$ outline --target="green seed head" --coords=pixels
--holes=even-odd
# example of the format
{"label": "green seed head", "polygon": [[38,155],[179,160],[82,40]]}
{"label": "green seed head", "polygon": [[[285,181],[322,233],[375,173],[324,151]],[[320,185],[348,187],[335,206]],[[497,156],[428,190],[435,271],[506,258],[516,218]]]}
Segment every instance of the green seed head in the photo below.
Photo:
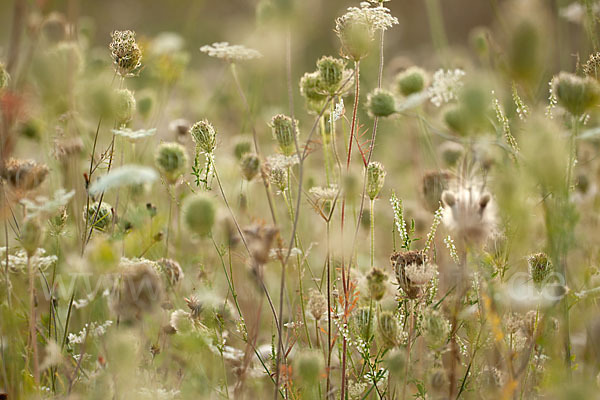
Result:
{"label": "green seed head", "polygon": [[199,150],[207,154],[212,154],[216,146],[216,132],[213,126],[206,120],[201,121],[197,122],[190,128],[190,133],[194,142]]}
{"label": "green seed head", "polygon": [[237,160],[241,160],[243,155],[252,151],[252,144],[251,140],[245,137],[239,137],[239,139],[238,137],[234,146],[234,156],[235,156]]}
{"label": "green seed head", "polygon": [[386,117],[391,115],[396,112],[396,101],[392,93],[386,90],[382,89],[376,89],[368,95],[367,102],[367,108],[370,115],[380,117]]}
{"label": "green seed head", "polygon": [[445,345],[448,338],[450,327],[448,321],[439,312],[431,310],[431,311],[424,313],[422,323],[423,334],[429,347],[433,349],[438,349]]}
{"label": "green seed head", "polygon": [[344,74],[345,64],[344,60],[327,56],[324,56],[317,61],[317,67],[321,86],[322,84],[322,90],[330,94],[335,93],[341,85]]}
{"label": "green seed head", "polygon": [[19,239],[22,247],[26,251],[27,255],[31,257],[40,246],[42,242],[44,234],[43,226],[37,218],[27,218],[21,227]]}
{"label": "green seed head", "polygon": [[419,67],[413,66],[399,73],[396,77],[396,88],[398,92],[404,96],[406,96],[423,91],[428,84],[429,78],[426,71]]}
{"label": "green seed head", "polygon": [[326,97],[321,89],[320,77],[318,72],[311,73],[307,73],[301,78],[300,85],[300,90],[302,95],[306,98],[307,106],[309,112],[314,113],[319,113],[323,107]]}
{"label": "green seed head", "polygon": [[377,267],[373,267],[367,276],[367,282],[370,295],[374,300],[378,301],[382,299],[385,294],[386,290],[386,283],[388,276],[384,271]]}
{"label": "green seed head", "polygon": [[216,210],[212,199],[204,195],[193,195],[185,199],[182,209],[183,222],[188,230],[201,236],[206,236],[211,232],[216,218]]}
{"label": "green seed head", "polygon": [[397,318],[393,313],[388,311],[384,311],[378,316],[377,321],[377,330],[382,347],[391,348],[395,347],[398,343],[398,338],[400,330],[399,324]]}
{"label": "green seed head", "polygon": [[377,197],[384,184],[386,172],[382,164],[378,162],[370,162],[367,167],[367,193],[370,199],[373,200]]}
{"label": "green seed head", "polygon": [[271,121],[271,125],[274,137],[277,141],[281,151],[284,155],[289,156],[295,153],[294,124],[296,129],[295,135],[298,136],[298,122],[296,121],[293,123],[291,118],[282,114],[278,114],[273,117]]}
{"label": "green seed head", "polygon": [[83,214],[84,221],[88,220],[87,221],[88,226],[100,231],[106,231],[112,221],[112,206],[105,202],[100,203],[96,202],[87,207],[87,206],[84,207]]}
{"label": "green seed head", "polygon": [[552,89],[559,102],[567,111],[576,116],[581,115],[591,108],[600,104],[600,85],[595,79],[587,77],[582,78],[570,73],[562,72],[553,79]]}
{"label": "green seed head", "polygon": [[369,336],[373,335],[373,326],[375,318],[375,311],[366,307],[360,307],[352,316],[351,325],[356,335],[365,341],[369,340]]}
{"label": "green seed head", "polygon": [[126,89],[121,89],[116,91],[116,117],[119,125],[123,125],[128,123],[132,119],[134,114],[136,110],[136,102],[135,98],[133,94],[130,90]]}
{"label": "green seed head", "polygon": [[361,19],[345,18],[341,17],[336,20],[336,31],[341,43],[341,50],[343,55],[351,60],[358,61],[363,58],[368,54],[371,44],[374,38],[374,34],[372,28],[368,22]]}
{"label": "green seed head", "polygon": [[259,171],[260,167],[260,159],[257,154],[251,153],[247,153],[242,156],[240,163],[243,177],[248,181],[252,180],[256,176]]}
{"label": "green seed head", "polygon": [[158,146],[155,156],[155,162],[158,168],[164,175],[167,179],[169,183],[174,183],[186,168],[188,160],[186,152],[184,147],[177,143],[172,142],[170,143],[163,143]]}
{"label": "green seed head", "polygon": [[537,286],[541,286],[553,270],[553,266],[547,255],[544,253],[538,253],[536,254],[531,254],[528,258],[529,273],[533,281]]}

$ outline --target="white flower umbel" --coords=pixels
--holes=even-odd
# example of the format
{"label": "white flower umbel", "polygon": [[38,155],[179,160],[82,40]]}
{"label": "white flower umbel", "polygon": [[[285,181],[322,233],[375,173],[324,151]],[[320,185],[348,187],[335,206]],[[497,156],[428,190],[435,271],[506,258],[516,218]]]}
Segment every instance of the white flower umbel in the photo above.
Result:
{"label": "white flower umbel", "polygon": [[140,139],[152,136],[156,133],[156,128],[148,129],[140,129],[134,131],[128,128],[122,128],[118,129],[112,129],[112,133],[116,135],[121,136],[133,142]]}
{"label": "white flower umbel", "polygon": [[35,218],[41,215],[51,215],[57,212],[58,210],[67,205],[70,200],[75,194],[74,190],[67,192],[62,188],[55,191],[52,200],[44,196],[38,196],[33,201],[28,199],[22,199],[20,203],[25,206],[28,217]]}
{"label": "white flower umbel", "polygon": [[462,69],[446,70],[440,69],[434,73],[432,83],[428,90],[430,100],[435,106],[440,107],[441,105],[457,98],[457,91],[463,84],[462,79],[465,73]]}
{"label": "white flower umbel", "polygon": [[158,177],[158,173],[152,168],[134,165],[126,165],[112,170],[111,172],[101,177],[91,185],[89,190],[90,194],[95,195],[110,189],[126,186],[141,185],[155,181]]}
{"label": "white flower umbel", "polygon": [[346,13],[336,20],[336,30],[340,30],[346,21],[359,21],[365,23],[373,30],[386,30],[396,24],[398,24],[398,19],[392,16],[389,9],[380,5],[380,4],[374,7],[368,2],[361,2],[359,7],[349,7]]}
{"label": "white flower umbel", "polygon": [[256,59],[262,57],[262,54],[256,50],[248,48],[242,45],[231,45],[227,42],[217,42],[210,45],[205,45],[200,48],[201,52],[205,53],[209,56],[225,60],[229,62],[242,61]]}

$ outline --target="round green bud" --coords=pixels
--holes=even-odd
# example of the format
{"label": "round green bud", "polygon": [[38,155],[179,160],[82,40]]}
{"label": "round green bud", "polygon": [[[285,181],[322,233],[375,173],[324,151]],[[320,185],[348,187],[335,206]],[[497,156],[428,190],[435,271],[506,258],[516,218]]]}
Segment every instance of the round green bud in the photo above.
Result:
{"label": "round green bud", "polygon": [[85,222],[86,220],[88,226],[100,231],[105,231],[109,226],[112,220],[112,209],[111,205],[105,202],[100,203],[96,202],[88,206],[90,207],[85,206],[83,212],[83,217]]}
{"label": "round green bud", "polygon": [[164,175],[169,183],[174,183],[177,179],[184,171],[187,165],[188,160],[185,148],[177,143],[171,142],[169,143],[163,143],[158,146],[155,156],[155,162],[158,168]]}
{"label": "round green bud", "polygon": [[366,56],[369,51],[371,43],[374,38],[373,31],[368,21],[352,18],[347,18],[341,17],[336,22],[336,32],[340,40],[342,49],[342,55],[355,61],[358,61]]}
{"label": "round green bud", "polygon": [[240,163],[243,176],[245,180],[250,181],[256,176],[259,171],[260,167],[260,158],[254,153],[247,153],[242,156]]}
{"label": "round green bud", "polygon": [[324,369],[324,365],[323,356],[318,351],[310,350],[305,350],[296,356],[294,362],[294,369],[303,383],[308,384],[313,384],[318,382],[320,376]]}
{"label": "round green bud", "polygon": [[235,144],[233,153],[237,160],[241,160],[243,155],[252,151],[252,142],[249,138],[243,137],[238,137]]}
{"label": "round green bud", "polygon": [[[293,122],[291,117],[279,114],[273,117],[271,121],[271,125],[274,137],[277,141],[281,151],[284,155],[289,156],[295,153],[295,138],[298,134],[298,121]],[[294,124],[295,126],[295,133],[294,130]]]}
{"label": "round green bud", "polygon": [[559,103],[568,111],[575,116],[579,116],[600,103],[600,85],[595,79],[587,77],[582,78],[570,73],[562,72],[553,79],[552,89],[557,98]]}
{"label": "round green bud", "polygon": [[10,76],[7,71],[4,65],[5,64],[0,63],[0,89],[7,87],[10,79]]}
{"label": "round green bud", "polygon": [[342,82],[344,74],[345,64],[344,60],[327,56],[324,56],[316,62],[321,85],[323,90],[328,93],[331,94],[335,93],[339,88]]}
{"label": "round green bud", "polygon": [[404,96],[406,96],[423,91],[428,84],[429,80],[427,72],[419,67],[413,66],[401,72],[396,77],[396,88],[398,92]]}
{"label": "round green bud", "polygon": [[26,252],[30,258],[40,246],[42,242],[44,234],[44,230],[42,225],[37,218],[27,218],[21,227],[20,232],[19,240],[23,248]]}
{"label": "round green bud", "polygon": [[116,93],[116,117],[119,125],[123,125],[128,123],[132,119],[134,114],[136,110],[136,102],[135,98],[133,94],[130,90],[126,89],[119,89]]}
{"label": "round green bud", "polygon": [[536,253],[538,254],[533,254],[528,257],[528,261],[529,273],[534,284],[540,287],[548,277],[553,271],[553,266],[548,256],[544,253]]}
{"label": "round green bud", "polygon": [[398,343],[398,338],[400,331],[399,323],[396,317],[393,313],[388,311],[383,311],[385,312],[381,312],[377,319],[377,330],[382,347],[389,348],[395,347]]}
{"label": "round green bud", "polygon": [[326,97],[320,89],[320,76],[318,72],[313,72],[311,73],[305,73],[300,82],[300,91],[303,96],[309,100],[323,101]]}
{"label": "round green bud", "polygon": [[366,186],[367,193],[370,199],[373,200],[377,197],[384,184],[385,180],[386,172],[382,164],[378,162],[370,162],[367,167],[367,188]]}
{"label": "round green bud", "polygon": [[382,299],[386,292],[386,283],[388,276],[384,271],[377,267],[373,267],[366,277],[370,296],[375,300],[378,301]]}
{"label": "round green bud", "polygon": [[211,233],[216,217],[216,211],[215,206],[211,198],[204,195],[193,195],[186,198],[183,204],[182,211],[183,222],[188,230],[201,236],[205,236]]}
{"label": "round green bud", "polygon": [[469,131],[469,119],[465,112],[463,108],[457,105],[454,105],[446,109],[443,115],[444,122],[445,122],[449,129],[458,134],[464,137]]}
{"label": "round green bud", "polygon": [[390,116],[396,112],[396,101],[392,93],[386,90],[382,89],[376,89],[368,95],[367,102],[367,107],[368,111],[371,116],[384,117]]}
{"label": "round green bud", "polygon": [[431,311],[424,313],[422,323],[423,335],[428,346],[433,349],[439,349],[446,344],[450,330],[450,326],[447,320],[439,312],[432,310]]}
{"label": "round green bud", "polygon": [[211,154],[215,150],[216,144],[216,132],[213,126],[207,120],[203,120],[195,123],[190,129],[190,134],[198,149],[203,152],[207,154]]}

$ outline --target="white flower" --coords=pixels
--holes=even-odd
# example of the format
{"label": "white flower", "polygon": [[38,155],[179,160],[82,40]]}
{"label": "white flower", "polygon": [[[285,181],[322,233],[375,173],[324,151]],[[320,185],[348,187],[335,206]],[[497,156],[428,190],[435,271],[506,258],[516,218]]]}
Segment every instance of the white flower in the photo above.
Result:
{"label": "white flower", "polygon": [[[269,252],[269,257],[273,259],[278,259],[287,256],[288,250],[289,249],[281,248],[272,248]],[[295,257],[301,255],[302,255],[302,251],[298,248],[294,247],[295,248],[292,248],[290,253],[290,257]]]}
{"label": "white flower", "polygon": [[309,189],[309,193],[316,198],[317,202],[321,201],[334,200],[338,193],[338,189],[337,185],[333,184],[325,187],[316,186]]}
{"label": "white flower", "polygon": [[434,73],[432,85],[428,88],[428,92],[430,100],[435,106],[439,107],[443,104],[457,98],[457,91],[463,85],[462,78],[466,73],[461,69],[447,70],[440,69]]}
{"label": "white flower", "polygon": [[152,168],[134,165],[126,165],[112,170],[111,172],[101,177],[91,185],[89,191],[93,196],[109,189],[132,185],[139,185],[152,182],[158,178],[158,173]]}
{"label": "white flower", "polygon": [[113,129],[112,132],[113,134],[124,137],[128,139],[133,142],[139,139],[147,137],[152,136],[156,133],[156,128],[148,129],[142,129],[134,131],[128,128],[122,128],[118,129]]}
{"label": "white flower", "polygon": [[66,206],[75,193],[74,190],[67,192],[62,188],[55,191],[53,199],[50,199],[44,196],[38,196],[33,201],[26,199],[22,199],[21,202],[26,208],[27,214],[30,218],[34,218],[42,214],[53,214],[63,207]]}
{"label": "white flower", "polygon": [[100,337],[106,333],[106,329],[112,325],[112,320],[108,320],[101,324],[93,322],[89,324],[85,324],[84,328],[77,334],[69,333],[68,338],[69,343],[74,344],[82,344],[86,337],[87,336],[91,338],[96,337]]}
{"label": "white flower", "polygon": [[262,54],[256,50],[240,45],[231,45],[227,42],[218,42],[211,45],[201,46],[200,51],[205,53],[211,57],[215,57],[221,59],[231,62],[236,61],[250,60],[262,57]]}
{"label": "white flower", "polygon": [[285,169],[299,163],[299,159],[297,155],[287,156],[280,154],[274,154],[276,155],[271,155],[267,157],[266,162],[267,169],[271,170],[272,169],[276,169],[280,168]]}
{"label": "white flower", "polygon": [[365,23],[373,30],[382,30],[384,31],[396,24],[398,24],[398,20],[390,14],[390,10],[388,8],[378,5],[372,8],[370,2],[361,2],[359,7],[349,7],[344,15],[336,19],[336,31],[340,31],[347,22],[354,22]]}
{"label": "white flower", "polygon": [[[40,269],[43,271],[54,264],[58,260],[57,256],[52,255],[50,256],[46,256],[46,250],[42,248],[38,248],[35,252],[30,261],[34,269]],[[18,272],[26,269],[27,265],[27,255],[24,249],[19,249],[14,255],[10,254],[8,256],[8,269],[12,272]],[[6,267],[6,255],[7,247],[0,247],[0,265],[4,270]]]}

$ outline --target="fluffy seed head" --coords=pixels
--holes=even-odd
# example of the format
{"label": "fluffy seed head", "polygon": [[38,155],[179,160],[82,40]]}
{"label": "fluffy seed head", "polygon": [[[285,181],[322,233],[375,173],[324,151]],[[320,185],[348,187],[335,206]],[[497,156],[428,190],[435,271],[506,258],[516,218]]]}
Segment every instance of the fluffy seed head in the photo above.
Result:
{"label": "fluffy seed head", "polygon": [[[296,121],[293,123],[291,118],[282,114],[278,114],[273,117],[271,121],[271,125],[274,137],[277,141],[281,151],[284,155],[289,156],[295,153],[295,138],[298,134],[298,122]],[[294,124],[296,128],[294,133]]]}
{"label": "fluffy seed head", "polygon": [[376,89],[368,95],[367,102],[367,108],[370,115],[380,117],[386,117],[391,115],[396,112],[396,101],[392,93],[384,89]]}
{"label": "fluffy seed head", "polygon": [[241,160],[244,154],[248,153],[252,151],[252,141],[245,137],[239,137],[236,141],[234,147],[234,154],[237,160]]}
{"label": "fluffy seed head", "polygon": [[164,175],[169,183],[174,183],[183,172],[185,170],[188,161],[187,154],[183,146],[174,142],[170,142],[168,143],[163,143],[158,146],[155,156],[155,162],[158,168]]}
{"label": "fluffy seed head", "polygon": [[327,300],[325,296],[315,289],[311,289],[309,292],[308,301],[308,309],[313,318],[318,321],[327,311]]}
{"label": "fluffy seed head", "polygon": [[207,236],[211,231],[215,221],[216,211],[215,206],[211,198],[204,195],[192,195],[185,199],[182,209],[183,219],[184,224],[188,230],[201,236]]}
{"label": "fluffy seed head", "polygon": [[442,193],[442,202],[444,206],[444,223],[452,230],[456,232],[454,236],[471,243],[483,243],[491,234],[495,228],[495,213],[492,198],[490,194],[471,187],[463,188],[456,191],[447,190]]}
{"label": "fluffy seed head", "polygon": [[427,86],[429,82],[429,77],[426,71],[421,68],[416,66],[413,66],[401,72],[396,77],[396,88],[399,93],[404,96],[408,96],[423,91]]}
{"label": "fluffy seed head", "polygon": [[430,310],[424,314],[422,324],[423,334],[428,346],[433,349],[439,349],[446,344],[450,330],[450,326],[449,323],[443,315],[437,311],[434,310]]}
{"label": "fluffy seed head", "polygon": [[138,45],[135,40],[135,32],[128,30],[123,31],[115,31],[111,33],[112,41],[109,46],[114,63],[118,73],[122,76],[128,76],[134,73],[141,65],[142,53]]}
{"label": "fluffy seed head", "polygon": [[403,290],[408,298],[413,299],[419,298],[423,293],[424,285],[434,276],[429,270],[429,266],[425,265],[425,257],[420,251],[412,251],[397,252],[392,254],[391,259],[391,263],[396,275],[397,282]]}
{"label": "fluffy seed head", "polygon": [[376,198],[383,187],[385,180],[386,172],[382,164],[378,162],[370,162],[367,167],[367,186],[366,190],[369,197],[372,200]]}
{"label": "fluffy seed head", "polygon": [[195,123],[190,129],[190,134],[198,149],[207,154],[212,154],[216,146],[216,132],[213,126],[207,120],[203,120]]}
{"label": "fluffy seed head", "polygon": [[260,158],[254,153],[247,153],[242,156],[240,163],[242,174],[245,180],[250,181],[256,176],[259,171],[260,167]]}

